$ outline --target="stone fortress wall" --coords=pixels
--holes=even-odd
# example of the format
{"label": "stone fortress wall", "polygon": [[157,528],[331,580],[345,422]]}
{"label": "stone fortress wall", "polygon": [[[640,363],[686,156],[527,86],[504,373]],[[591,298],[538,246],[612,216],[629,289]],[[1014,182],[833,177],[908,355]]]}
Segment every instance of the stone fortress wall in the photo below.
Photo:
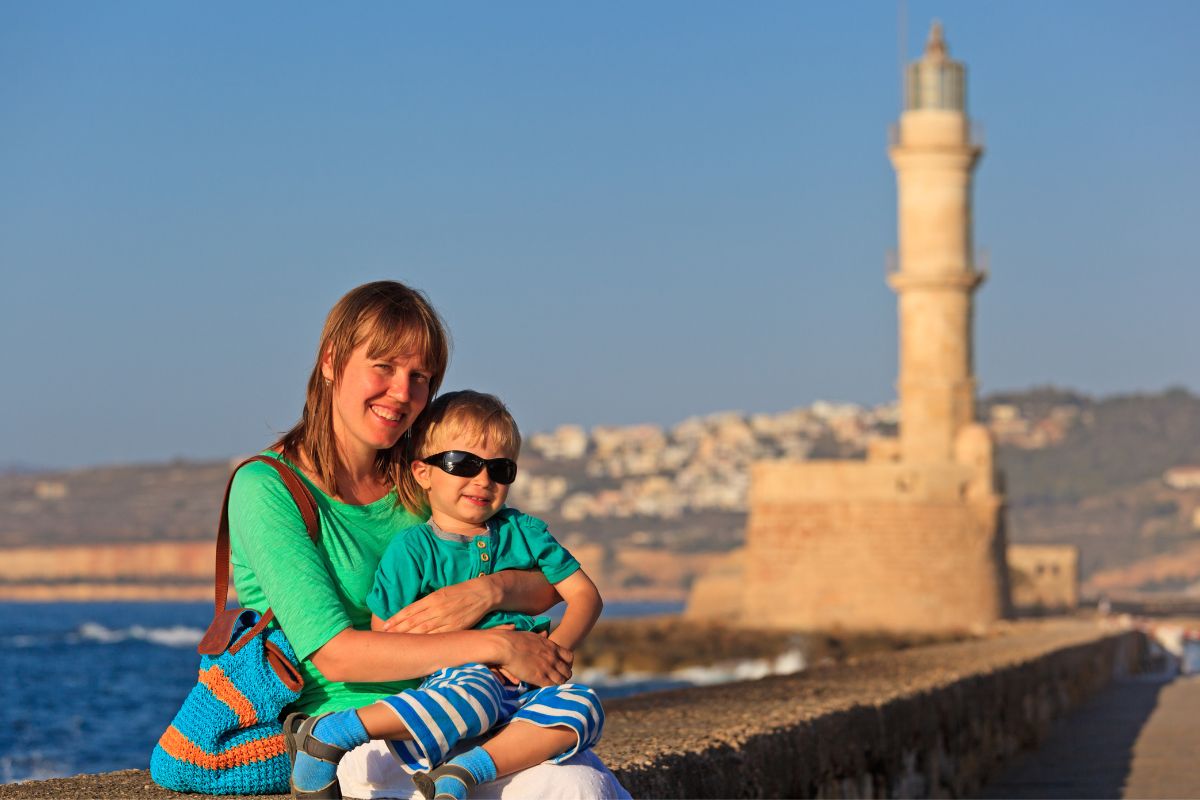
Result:
{"label": "stone fortress wall", "polygon": [[1008,545],[1007,558],[1013,607],[1032,613],[1053,613],[1069,611],[1078,607],[1080,598],[1080,587],[1079,573],[1080,555],[1079,548],[1071,545]]}
{"label": "stone fortress wall", "polygon": [[753,474],[741,609],[747,621],[775,628],[934,631],[977,629],[1007,614],[1007,597],[998,564],[1003,563],[1003,538],[998,528],[999,499],[987,489],[991,477],[954,464],[919,468],[897,462],[813,462],[756,465]]}

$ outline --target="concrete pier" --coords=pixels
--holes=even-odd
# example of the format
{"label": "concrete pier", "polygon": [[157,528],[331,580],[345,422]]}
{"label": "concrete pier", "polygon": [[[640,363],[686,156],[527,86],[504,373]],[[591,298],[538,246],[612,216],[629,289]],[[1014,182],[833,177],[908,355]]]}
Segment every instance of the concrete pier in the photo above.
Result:
{"label": "concrete pier", "polygon": [[[728,685],[649,694],[608,703],[608,729],[597,751],[635,797],[921,797],[970,796],[998,777],[1017,754],[1040,743],[1055,722],[1101,691],[1116,677],[1138,672],[1147,643],[1142,634],[1090,622],[1063,620],[1005,625],[986,638],[867,656],[840,664],[814,667],[799,674]],[[59,797],[143,798],[149,800],[181,797],[152,785],[144,769],[123,772],[0,786],[0,800]]]}
{"label": "concrete pier", "polygon": [[984,798],[1200,798],[1200,773],[1194,768],[1200,746],[1200,674],[1181,677],[1160,673],[1122,677],[1053,728],[1043,746],[1019,759],[979,795]]}

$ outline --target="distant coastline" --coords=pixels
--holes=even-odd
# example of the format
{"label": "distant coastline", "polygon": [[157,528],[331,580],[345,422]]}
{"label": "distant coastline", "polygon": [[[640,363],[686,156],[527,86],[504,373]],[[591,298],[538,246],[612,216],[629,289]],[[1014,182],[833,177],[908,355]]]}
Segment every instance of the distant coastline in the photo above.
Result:
{"label": "distant coastline", "polygon": [[92,582],[75,583],[7,584],[0,585],[0,601],[45,603],[50,602],[160,601],[179,602],[213,600],[213,586],[154,586]]}
{"label": "distant coastline", "polygon": [[[124,583],[96,581],[53,583],[0,583],[0,602],[101,602],[118,601],[141,602],[191,602],[210,601],[214,598],[212,584],[181,585]],[[610,603],[684,603],[687,593],[677,588],[639,587],[634,589],[606,591],[605,598]]]}
{"label": "distant coastline", "polygon": [[[0,600],[33,602],[82,601],[204,601],[213,599],[214,544],[210,541],[118,543],[9,548],[0,550]],[[609,602],[683,602],[686,598],[686,582],[670,568],[693,563],[691,569],[696,572],[707,562],[702,558],[670,553],[664,549],[642,548],[632,553],[642,564],[653,565],[654,580],[646,579],[628,585],[604,568],[604,554],[595,547],[584,544],[571,549],[588,568]]]}

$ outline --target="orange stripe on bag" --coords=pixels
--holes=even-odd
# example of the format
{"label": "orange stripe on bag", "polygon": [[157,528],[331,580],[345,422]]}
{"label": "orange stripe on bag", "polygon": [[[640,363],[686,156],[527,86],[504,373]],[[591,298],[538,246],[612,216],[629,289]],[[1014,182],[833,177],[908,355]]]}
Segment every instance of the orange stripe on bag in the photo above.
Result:
{"label": "orange stripe on bag", "polygon": [[244,728],[249,727],[257,722],[257,716],[254,706],[238,688],[234,686],[217,664],[207,669],[199,672],[199,681],[221,702],[228,706],[238,716],[240,727]]}
{"label": "orange stripe on bag", "polygon": [[285,737],[281,734],[235,746],[217,754],[208,753],[186,738],[173,724],[164,733],[159,742],[165,752],[177,760],[214,770],[227,769],[252,762],[268,760],[286,752]]}

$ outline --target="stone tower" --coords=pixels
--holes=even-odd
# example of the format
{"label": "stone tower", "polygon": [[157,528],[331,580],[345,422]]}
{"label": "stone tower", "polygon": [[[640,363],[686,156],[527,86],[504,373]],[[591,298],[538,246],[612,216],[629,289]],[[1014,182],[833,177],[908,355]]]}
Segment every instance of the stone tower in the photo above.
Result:
{"label": "stone tower", "polygon": [[952,459],[957,432],[975,420],[975,383],[972,360],[972,294],[984,277],[974,269],[972,255],[971,180],[981,148],[972,141],[966,113],[964,67],[948,57],[939,22],[933,25],[924,57],[908,66],[905,103],[890,151],[898,182],[898,268],[888,278],[899,299],[899,395],[902,424],[900,442],[902,459],[914,463],[937,463]]}
{"label": "stone tower", "polygon": [[1004,507],[989,431],[975,421],[975,391],[971,343],[972,295],[983,279],[973,264],[971,233],[971,176],[982,149],[972,139],[965,109],[965,68],[949,58],[940,25],[934,24],[924,56],[908,67],[905,105],[889,151],[898,179],[899,262],[888,276],[899,302],[899,438],[874,440],[864,461],[759,462],[753,465],[746,547],[694,586],[687,613],[693,617],[739,618],[746,624],[783,628],[937,632],[977,630],[1006,615],[1010,606],[1005,564]]}

